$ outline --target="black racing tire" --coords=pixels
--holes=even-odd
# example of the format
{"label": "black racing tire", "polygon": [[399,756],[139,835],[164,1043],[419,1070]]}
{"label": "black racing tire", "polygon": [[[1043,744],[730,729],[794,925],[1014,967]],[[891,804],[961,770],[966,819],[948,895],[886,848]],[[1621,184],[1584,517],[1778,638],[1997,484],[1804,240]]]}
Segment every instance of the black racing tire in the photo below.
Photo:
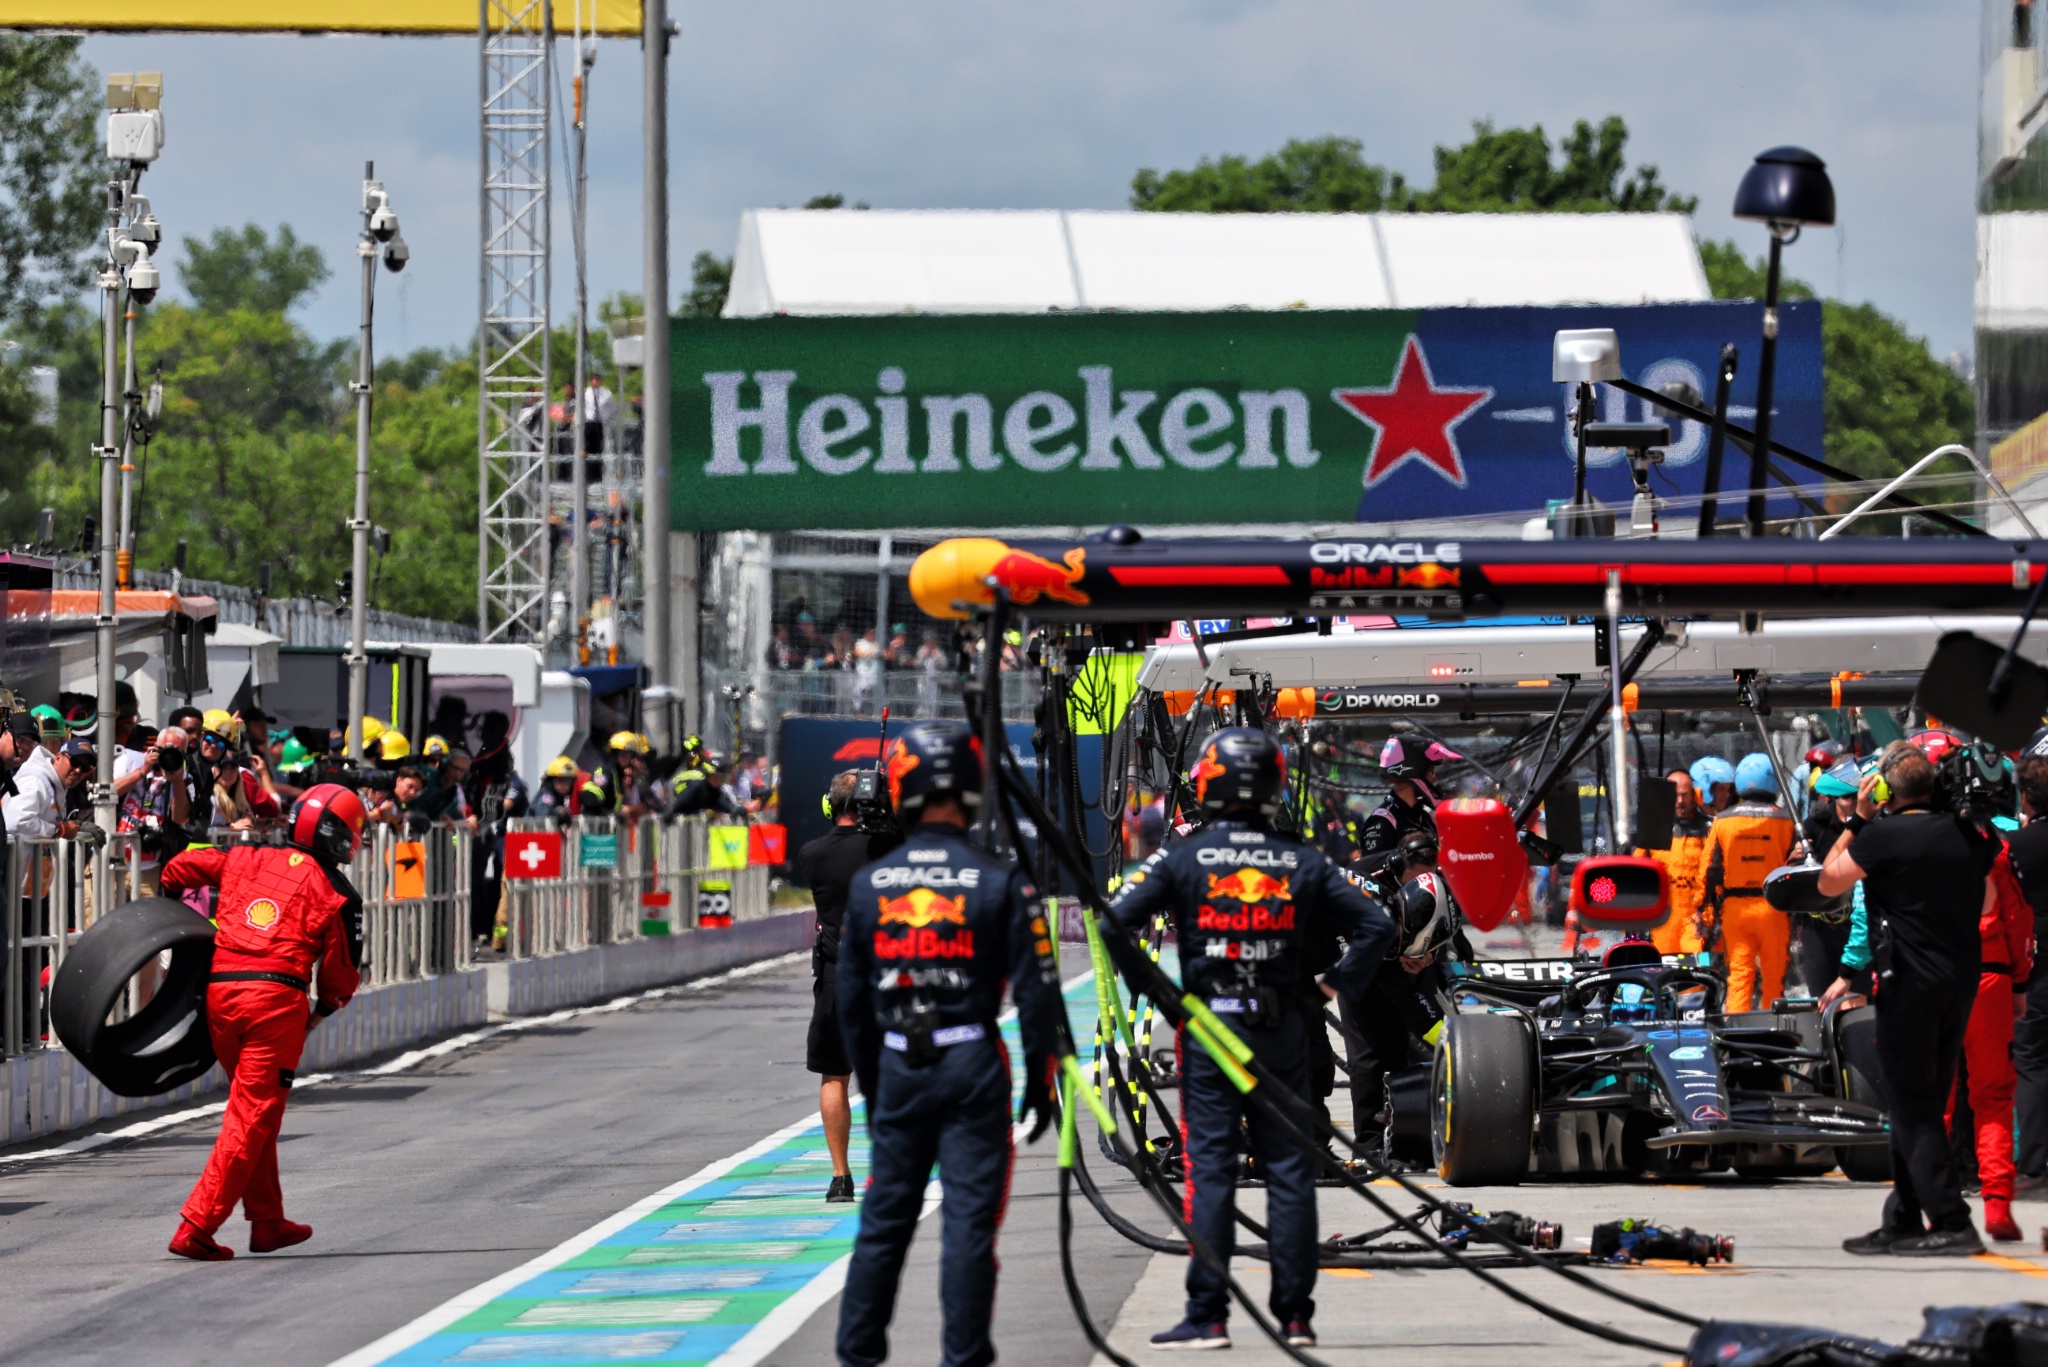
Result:
{"label": "black racing tire", "polygon": [[[213,956],[214,925],[179,901],[153,897],[128,904],[97,920],[69,951],[50,985],[50,1022],[61,1044],[112,1092],[129,1098],[160,1095],[203,1075],[216,1061],[204,1015],[205,987]],[[166,949],[171,961],[157,993],[133,1017],[109,1024],[108,1018],[133,976]]]}
{"label": "black racing tire", "polygon": [[[1840,1012],[1835,1022],[1838,1055],[1841,1063],[1843,1098],[1881,1108],[1885,1106],[1882,1069],[1876,1046],[1877,1017],[1874,1007],[1864,1006]],[[1889,1145],[1837,1146],[1837,1162],[1845,1176],[1855,1182],[1889,1182],[1893,1178]]]}
{"label": "black racing tire", "polygon": [[1435,1056],[1430,1094],[1432,1147],[1439,1174],[1451,1186],[1517,1185],[1528,1171],[1535,1109],[1535,1063],[1529,1030],[1516,1015],[1486,1013],[1449,1016]]}

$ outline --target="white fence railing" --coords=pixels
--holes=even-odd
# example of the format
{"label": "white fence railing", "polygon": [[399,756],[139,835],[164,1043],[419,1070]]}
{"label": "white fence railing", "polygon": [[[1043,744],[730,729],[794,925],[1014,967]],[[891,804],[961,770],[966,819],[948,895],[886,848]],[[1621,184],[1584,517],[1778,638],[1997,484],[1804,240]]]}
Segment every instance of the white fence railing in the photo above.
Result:
{"label": "white fence railing", "polygon": [[[350,870],[363,897],[364,987],[378,987],[461,972],[477,962],[472,925],[503,919],[506,958],[534,958],[769,915],[769,867],[731,863],[746,856],[745,827],[725,827],[721,836],[702,817],[668,822],[601,817],[570,823],[565,829],[537,819],[512,822],[513,833],[561,831],[561,876],[549,878],[498,878],[503,851],[484,848],[467,829],[442,827],[411,836],[382,825],[372,828]],[[4,931],[4,973],[0,973],[0,1048],[10,1057],[48,1047],[47,987],[69,948],[98,915],[156,890],[156,868],[144,866],[136,837],[118,834],[108,842],[105,875],[96,874],[91,850],[71,840],[17,838],[7,843]],[[275,840],[275,834],[217,832],[218,842]],[[148,993],[148,983],[131,984],[131,997]],[[494,886],[496,906],[481,906]]]}

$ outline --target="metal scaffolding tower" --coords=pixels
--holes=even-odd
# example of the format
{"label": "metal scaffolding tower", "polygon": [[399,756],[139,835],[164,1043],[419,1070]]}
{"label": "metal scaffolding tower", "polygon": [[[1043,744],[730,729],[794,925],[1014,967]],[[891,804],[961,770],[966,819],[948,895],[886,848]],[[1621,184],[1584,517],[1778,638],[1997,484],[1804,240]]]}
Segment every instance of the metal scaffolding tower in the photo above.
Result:
{"label": "metal scaffolding tower", "polygon": [[480,494],[479,621],[481,640],[545,643],[550,579],[548,378],[550,371],[550,118],[552,15],[549,0],[481,0],[481,291],[478,341]]}

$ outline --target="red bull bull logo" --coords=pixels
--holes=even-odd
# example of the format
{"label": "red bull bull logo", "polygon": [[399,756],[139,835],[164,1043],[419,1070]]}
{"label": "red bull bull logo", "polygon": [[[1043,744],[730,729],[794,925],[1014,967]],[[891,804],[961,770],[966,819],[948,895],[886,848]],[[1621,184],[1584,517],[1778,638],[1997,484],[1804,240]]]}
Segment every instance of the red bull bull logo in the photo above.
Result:
{"label": "red bull bull logo", "polygon": [[1446,567],[1432,562],[1419,565],[1411,569],[1398,570],[1397,580],[1400,585],[1430,589],[1460,585],[1461,572],[1457,569]]}
{"label": "red bull bull logo", "polygon": [[1255,868],[1244,867],[1224,875],[1208,875],[1208,895],[1212,898],[1228,898],[1244,904],[1257,904],[1269,900],[1286,901],[1292,897],[1289,879],[1275,878]]}
{"label": "red bull bull logo", "polygon": [[965,896],[946,897],[928,888],[914,888],[900,897],[879,899],[880,923],[884,925],[901,925],[920,930],[941,922],[964,926],[966,922]]}
{"label": "red bull bull logo", "polygon": [[1023,550],[1008,549],[989,569],[988,575],[1009,592],[1013,601],[1020,605],[1030,605],[1042,598],[1078,606],[1087,606],[1091,598],[1076,587],[1085,573],[1085,548],[1075,547],[1065,553],[1062,564]]}

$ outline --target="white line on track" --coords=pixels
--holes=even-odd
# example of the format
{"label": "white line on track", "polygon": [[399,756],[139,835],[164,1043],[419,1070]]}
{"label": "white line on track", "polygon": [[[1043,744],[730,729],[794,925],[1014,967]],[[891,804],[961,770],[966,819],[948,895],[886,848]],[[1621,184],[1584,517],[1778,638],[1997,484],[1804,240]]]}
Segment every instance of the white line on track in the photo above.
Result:
{"label": "white line on track", "polygon": [[[684,1194],[722,1176],[823,1122],[816,1112],[626,1208],[527,1263],[459,1295],[361,1349],[335,1360],[329,1367],[373,1367],[446,1328],[531,1279],[552,1270]],[[777,1305],[745,1334],[711,1362],[711,1367],[754,1367],[800,1329],[820,1309],[842,1291],[850,1259],[848,1253],[820,1270],[812,1279]],[[919,1222],[939,1208],[943,1188],[937,1180],[929,1183]],[[620,1009],[630,998],[534,1020],[533,1024],[591,1011]],[[731,978],[803,957],[795,954],[725,976]],[[1061,997],[1093,975],[1086,971],[1061,984]],[[416,1053],[424,1056],[458,1042],[451,1040]],[[1018,1125],[1013,1133],[1020,1146],[1028,1130]],[[1016,1017],[1014,1006],[999,1017],[1000,1024]]]}
{"label": "white line on track", "polygon": [[[703,990],[785,967],[810,957],[810,950],[794,952],[694,980],[616,998],[600,1004],[566,1009],[545,1015],[511,1020],[474,1030],[398,1056],[375,1067],[359,1070],[309,1074],[296,1079],[295,1091],[354,1077],[384,1077],[408,1071],[420,1064],[452,1054],[500,1035],[518,1032],[587,1015],[613,1013],[652,1000]],[[45,1149],[0,1156],[0,1167],[69,1158],[113,1144],[142,1138],[182,1124],[224,1114],[225,1100],[160,1115],[109,1131],[88,1135]]]}

